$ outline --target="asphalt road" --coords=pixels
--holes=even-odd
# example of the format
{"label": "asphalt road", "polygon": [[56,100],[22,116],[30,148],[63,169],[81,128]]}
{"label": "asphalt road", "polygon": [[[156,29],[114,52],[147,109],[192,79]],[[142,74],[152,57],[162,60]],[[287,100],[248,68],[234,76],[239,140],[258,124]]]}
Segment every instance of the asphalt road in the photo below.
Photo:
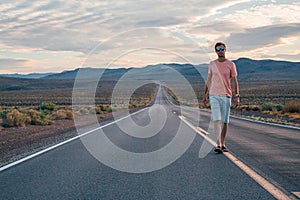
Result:
{"label": "asphalt road", "polygon": [[[127,152],[131,152],[135,156],[143,156],[129,162],[131,154],[126,154],[128,158],[121,157],[124,154],[116,154],[107,146],[102,150],[103,154],[92,155],[93,150],[87,149],[80,139],[75,140],[15,166],[0,172],[0,199],[276,199],[228,159],[224,155],[211,152],[202,160],[197,155],[204,139],[180,120],[178,115],[183,115],[193,123],[197,123],[205,129],[209,121],[209,113],[201,112],[200,122],[193,122],[196,112],[192,109],[181,110],[170,102],[161,88],[158,92],[154,106],[159,106],[154,109],[148,108],[120,121],[123,125],[129,124],[124,132],[115,122],[102,129],[108,139],[117,146]],[[278,186],[287,193],[299,191],[299,154],[299,130],[287,129],[249,122],[232,118],[230,126],[227,145],[233,154]],[[166,120],[161,129],[151,136],[147,131],[134,131],[135,126],[131,126],[130,119],[140,126],[147,127],[151,120],[151,113],[158,117],[166,116]],[[91,138],[97,150],[97,135],[103,134],[98,131],[94,131],[82,138]],[[167,165],[153,171],[151,169],[159,168],[158,163],[163,164],[165,160],[178,156],[177,160],[171,161]],[[167,153],[160,152],[161,148],[166,151],[172,149],[172,145],[176,146],[173,154],[171,150]],[[94,157],[105,156],[104,164]],[[123,171],[115,169],[118,163]],[[191,144],[187,147],[183,146],[191,140]],[[149,152],[153,152],[154,157],[149,157]],[[112,159],[114,168],[109,166]],[[178,135],[183,136],[176,142]]]}
{"label": "asphalt road", "polygon": [[[241,119],[237,117],[231,117],[228,133],[226,146],[230,149],[231,153],[241,160],[269,181],[288,194],[295,192],[299,193],[300,189],[300,129],[293,128],[269,124],[267,123],[261,123],[250,120]],[[208,122],[210,119],[210,111],[200,111],[200,119],[199,126],[206,130],[208,129]],[[190,108],[186,114],[188,119],[196,126],[196,122],[193,122],[193,110]]]}

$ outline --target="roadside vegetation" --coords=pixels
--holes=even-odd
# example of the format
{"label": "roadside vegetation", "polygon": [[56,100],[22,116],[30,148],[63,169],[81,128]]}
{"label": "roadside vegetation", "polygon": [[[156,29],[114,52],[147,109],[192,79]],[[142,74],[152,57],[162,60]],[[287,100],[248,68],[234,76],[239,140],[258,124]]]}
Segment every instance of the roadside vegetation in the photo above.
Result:
{"label": "roadside vegetation", "polygon": [[[240,81],[240,85],[241,103],[238,108],[232,108],[231,113],[234,115],[242,116],[264,121],[290,125],[296,126],[300,126],[300,81],[276,81],[246,82]],[[203,82],[192,85],[197,95],[198,101],[198,107],[202,109],[205,108],[202,102],[203,95],[204,83]],[[175,95],[171,90],[166,90],[169,94],[175,101],[180,102],[181,105],[185,105],[194,106],[194,102],[185,97],[188,95],[183,95],[180,97]]]}
{"label": "roadside vegetation", "polygon": [[[25,127],[29,125],[40,125],[45,126],[54,124],[56,120],[73,120],[75,115],[79,115],[96,114],[100,119],[104,118],[106,114],[116,111],[124,109],[123,107],[114,107],[112,108],[110,104],[106,104],[96,105],[93,107],[83,107],[75,112],[73,112],[72,108],[69,106],[60,107],[55,104],[51,103],[47,103],[43,105],[42,109],[35,107],[18,107],[8,108],[2,109],[0,106],[0,119],[1,131],[3,128],[16,127]],[[138,108],[145,106],[150,102],[150,98],[143,98],[145,99],[131,101],[129,109]]]}
{"label": "roadside vegetation", "polygon": [[296,126],[300,126],[300,81],[278,81],[244,82],[240,82],[241,103],[241,107],[232,110],[233,114],[241,115],[255,119],[264,121]]}
{"label": "roadside vegetation", "polygon": [[[19,91],[0,92],[0,110],[0,131],[5,128],[16,127],[26,127],[32,125],[38,125],[45,126],[55,124],[55,121],[60,120],[73,120],[75,115],[97,114],[99,120],[108,116],[109,113],[125,109],[123,104],[111,106],[110,101],[111,92],[110,90],[113,85],[108,85],[111,87],[106,87],[102,90],[98,90],[95,98],[96,104],[95,106],[83,107],[73,112],[71,103],[72,95],[71,90],[59,90],[37,91],[27,91],[17,92]],[[128,100],[124,97],[123,101],[129,102],[129,109],[136,109],[144,107],[152,102],[157,87],[153,84],[148,84],[136,90]]]}
{"label": "roadside vegetation", "polygon": [[6,128],[11,127],[25,127],[29,125],[42,125],[44,126],[53,124],[55,120],[60,119],[73,119],[73,114],[71,110],[70,109],[58,108],[55,104],[51,103],[48,103],[43,105],[42,109],[31,107],[21,107],[23,108],[17,107],[11,108],[1,109],[0,115],[2,119],[2,121],[1,125]]}
{"label": "roadside vegetation", "polygon": [[241,114],[242,115],[247,116],[254,119],[259,120],[284,124],[290,125],[299,126],[300,116],[300,102],[294,101],[290,101],[285,104],[276,104],[271,102],[260,104],[262,105],[241,105],[237,110],[233,110],[233,113]]}

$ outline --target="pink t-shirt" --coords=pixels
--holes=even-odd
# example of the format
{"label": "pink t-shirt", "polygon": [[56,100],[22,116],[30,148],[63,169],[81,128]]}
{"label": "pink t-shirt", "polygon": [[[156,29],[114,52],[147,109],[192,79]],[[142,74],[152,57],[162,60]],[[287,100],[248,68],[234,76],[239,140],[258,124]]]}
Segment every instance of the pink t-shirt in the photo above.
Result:
{"label": "pink t-shirt", "polygon": [[221,62],[217,60],[211,61],[209,65],[208,73],[208,77],[212,76],[211,77],[211,81],[210,85],[208,85],[210,95],[226,96],[230,97],[232,96],[231,85],[230,87],[230,82],[232,78],[237,76],[237,73],[235,64],[231,61],[227,59],[223,62]]}

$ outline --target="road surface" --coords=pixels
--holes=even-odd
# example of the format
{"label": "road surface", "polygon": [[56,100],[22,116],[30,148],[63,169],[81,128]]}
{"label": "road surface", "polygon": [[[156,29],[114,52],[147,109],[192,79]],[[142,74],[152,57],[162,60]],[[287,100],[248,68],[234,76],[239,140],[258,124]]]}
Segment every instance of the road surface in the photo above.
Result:
{"label": "road surface", "polygon": [[[270,193],[250,177],[223,154],[215,154],[212,150],[203,160],[197,156],[204,139],[180,119],[178,115],[182,115],[193,125],[207,129],[209,121],[209,113],[205,111],[201,112],[200,122],[195,122],[195,110],[191,108],[182,110],[170,102],[162,88],[157,93],[155,104],[163,107],[166,115],[166,121],[162,129],[156,134],[145,138],[142,131],[140,137],[129,135],[119,128],[116,123],[112,123],[102,128],[108,138],[117,146],[126,151],[141,154],[158,151],[173,142],[180,125],[181,131],[189,138],[194,137],[191,143],[177,160],[160,169],[144,173],[130,173],[114,169],[96,159],[85,147],[79,138],[73,141],[0,172],[0,199],[276,199]],[[300,177],[299,173],[300,159],[299,148],[300,142],[299,137],[300,131],[291,129],[261,124],[238,119],[231,119],[227,145],[231,149],[231,154],[235,156],[268,180],[290,198],[294,198],[291,192],[299,192]],[[139,126],[146,126],[150,123],[149,108],[148,108],[120,121],[125,125],[127,120],[134,120]],[[84,137],[88,138],[100,133],[96,130]],[[165,156],[157,154],[155,159],[164,161]],[[144,166],[140,163],[134,163],[138,166]],[[127,131],[132,129],[127,126]],[[111,149],[107,149],[108,154]]]}

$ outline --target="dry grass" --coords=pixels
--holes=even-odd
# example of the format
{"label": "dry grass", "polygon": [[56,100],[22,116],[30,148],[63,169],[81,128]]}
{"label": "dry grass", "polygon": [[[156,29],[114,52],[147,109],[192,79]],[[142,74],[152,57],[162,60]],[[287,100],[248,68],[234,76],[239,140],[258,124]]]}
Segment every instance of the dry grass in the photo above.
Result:
{"label": "dry grass", "polygon": [[[72,88],[59,88],[52,89],[48,88],[44,90],[35,89],[31,90],[5,91],[0,91],[0,117],[3,121],[0,125],[9,127],[10,126],[21,126],[23,127],[29,124],[34,125],[44,125],[53,124],[54,120],[65,119],[74,119],[73,113],[70,109],[72,102]],[[97,89],[95,96],[95,102],[96,106],[88,106],[85,108],[81,107],[74,111],[74,115],[79,115],[98,114],[100,118],[108,113],[124,108],[124,104],[110,106],[111,98],[115,83],[114,81],[104,81]],[[157,84],[147,84],[139,88],[129,97],[120,95],[118,98],[123,101],[130,102],[129,109],[143,107],[149,104],[152,100],[157,89]],[[129,88],[135,87],[135,83],[126,85]],[[11,112],[16,106],[20,107],[12,113]],[[39,110],[41,100],[43,104]]]}
{"label": "dry grass", "polygon": [[64,110],[57,110],[55,113],[55,119],[66,119],[67,115],[66,116],[66,111]]}
{"label": "dry grass", "polygon": [[54,123],[54,116],[53,118],[52,113],[45,111],[39,111],[31,109],[28,111],[26,110],[22,112],[24,112],[28,115],[29,115],[31,119],[30,124],[33,125],[44,125],[42,126],[50,125]]}
{"label": "dry grass", "polygon": [[300,120],[300,113],[286,113],[282,115],[285,116],[286,116],[290,118],[291,119],[296,120]]}
{"label": "dry grass", "polygon": [[56,111],[42,110],[38,110],[33,108],[27,107],[25,107],[21,109],[20,108],[16,109],[5,109],[7,110],[1,112],[0,125],[4,127],[25,127],[28,125],[40,125],[44,126],[54,124],[54,120],[57,119],[66,119],[73,120],[74,118],[72,111],[70,110],[61,109]]}
{"label": "dry grass", "polygon": [[300,102],[295,101],[292,101],[288,102],[288,103],[284,105],[283,110],[285,113],[300,113]]}
{"label": "dry grass", "polygon": [[257,105],[242,105],[238,108],[244,112],[249,111],[261,111],[262,110],[261,106]]}
{"label": "dry grass", "polygon": [[272,102],[266,102],[261,105],[243,105],[239,106],[239,110],[233,111],[236,114],[241,114],[241,115],[250,117],[254,119],[270,122],[272,122],[289,125],[295,126],[299,126],[300,119],[300,115],[299,108],[300,103],[296,101],[289,101],[284,105],[280,104],[276,104]]}
{"label": "dry grass", "polygon": [[28,124],[29,124],[31,120],[30,116],[26,115],[27,114],[22,113],[18,110],[16,109],[14,109],[10,111],[5,113],[3,117],[3,123],[2,121],[3,126],[8,127],[14,127],[12,126],[20,127],[24,127]]}
{"label": "dry grass", "polygon": [[74,115],[72,111],[70,110],[66,110],[66,119],[73,120],[74,119]]}
{"label": "dry grass", "polygon": [[55,119],[66,119],[73,120],[74,118],[73,112],[71,110],[67,110],[61,109],[59,110],[57,110],[54,115],[55,117]]}

